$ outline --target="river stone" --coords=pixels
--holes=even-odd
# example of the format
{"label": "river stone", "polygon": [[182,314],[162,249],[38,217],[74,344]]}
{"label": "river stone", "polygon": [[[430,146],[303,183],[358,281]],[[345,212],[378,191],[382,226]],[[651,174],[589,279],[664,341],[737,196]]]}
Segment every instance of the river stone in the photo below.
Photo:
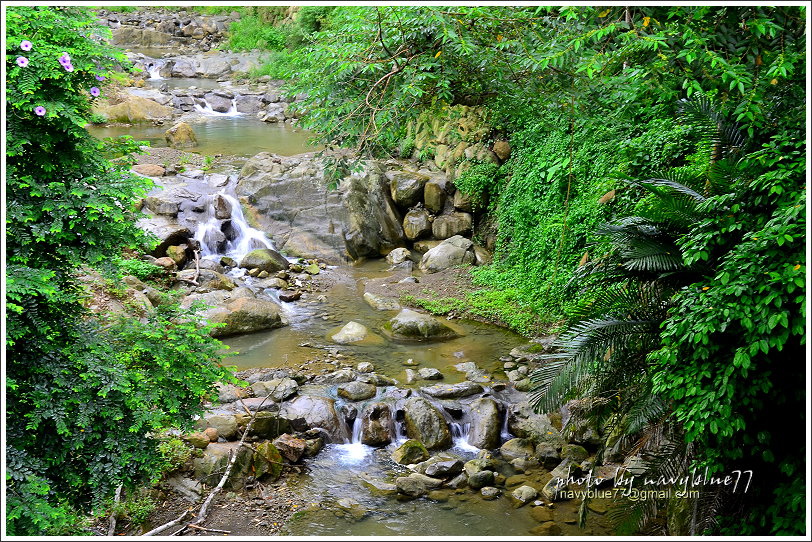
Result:
{"label": "river stone", "polygon": [[300,395],[290,402],[283,403],[280,415],[289,420],[294,427],[298,430],[300,426],[304,425],[303,429],[321,428],[329,435],[333,442],[342,442],[345,435],[338,415],[335,408],[333,399],[318,396]]}
{"label": "river stone", "polygon": [[253,95],[244,95],[242,96],[237,96],[235,100],[236,109],[238,112],[252,115],[256,115],[262,107],[263,103],[261,96]]}
{"label": "river stone", "polygon": [[[248,399],[243,401],[253,413],[254,421],[250,431],[249,436],[261,439],[272,439],[282,434],[292,430],[290,421],[280,416],[279,411],[271,412],[265,408],[275,408],[275,404],[266,402],[262,407],[264,409],[256,412],[256,407],[259,406],[255,401],[262,401],[258,397],[251,400]],[[235,419],[239,427],[244,431],[251,420],[251,415],[244,413],[239,413],[235,415]]]}
{"label": "river stone", "polygon": [[371,446],[383,446],[389,444],[392,439],[392,417],[391,410],[388,404],[381,402],[377,402],[372,404],[364,410],[362,417],[361,443]]}
{"label": "river stone", "polygon": [[276,402],[281,402],[291,397],[297,393],[299,386],[297,382],[290,378],[282,378],[280,379],[274,379],[267,381],[259,381],[252,384],[251,388],[255,395],[263,398],[269,394],[271,399]]}
{"label": "river stone", "polygon": [[439,370],[435,368],[422,368],[418,370],[418,374],[421,379],[428,380],[440,380],[444,378],[443,374]]}
{"label": "river stone", "polygon": [[553,521],[546,521],[540,525],[529,530],[530,534],[537,536],[559,536],[562,532],[560,526]]}
{"label": "river stone", "polygon": [[234,415],[208,414],[196,424],[201,429],[205,429],[211,427],[217,430],[219,436],[227,440],[233,439],[237,433],[237,423]]}
{"label": "river stone", "polygon": [[411,209],[405,216],[403,220],[403,229],[405,237],[412,241],[425,237],[431,234],[432,230],[432,223],[429,218],[429,213],[424,209]]}
{"label": "river stone", "polygon": [[447,459],[432,463],[426,468],[425,473],[428,476],[439,478],[446,478],[454,476],[462,472],[463,468],[463,462],[458,459]]}
{"label": "river stone", "polygon": [[517,472],[522,473],[526,472],[534,468],[537,468],[540,464],[538,460],[534,458],[523,458],[519,458],[513,459],[510,463]]}
{"label": "river stone", "polygon": [[589,455],[586,449],[581,446],[574,444],[566,444],[561,449],[560,456],[563,461],[568,459],[574,463],[580,463],[587,459]]}
{"label": "river stone", "polygon": [[190,125],[184,122],[179,122],[165,132],[165,140],[170,147],[177,148],[188,148],[197,146],[198,144],[195,132]]}
{"label": "river stone", "polygon": [[444,241],[436,240],[421,240],[413,242],[413,250],[421,254],[424,254],[430,250],[440,245]]}
{"label": "river stone", "polygon": [[423,256],[419,266],[422,271],[428,273],[433,273],[459,265],[466,265],[473,264],[475,260],[475,256],[473,244],[470,240],[458,235],[456,235],[445,240],[435,247],[427,251]]}
{"label": "river stone", "polygon": [[559,447],[564,444],[564,440],[560,433],[550,422],[549,417],[545,414],[539,414],[535,413],[527,401],[524,401],[510,406],[508,417],[508,428],[510,432],[518,437],[528,438],[538,443],[547,442],[555,446]]}
{"label": "river stone", "polygon": [[306,443],[304,439],[298,438],[286,433],[273,440],[273,444],[285,458],[294,463],[299,461],[305,453],[306,447]]}
{"label": "river stone", "polygon": [[545,506],[534,506],[530,511],[530,516],[536,521],[540,523],[544,523],[549,521],[553,521],[553,511],[549,508]]}
{"label": "river stone", "polygon": [[482,487],[480,492],[484,500],[493,500],[501,495],[501,490],[495,487],[489,486],[485,486],[487,487]]}
{"label": "river stone", "polygon": [[400,247],[393,250],[387,254],[386,259],[387,262],[394,265],[402,263],[409,260],[411,253],[408,249]]}
{"label": "river stone", "polygon": [[196,432],[187,434],[182,437],[183,440],[191,445],[196,448],[205,449],[209,445],[210,441],[209,437],[203,432]]}
{"label": "river stone", "polygon": [[386,177],[390,180],[390,187],[392,199],[403,208],[408,208],[416,204],[420,199],[423,193],[424,184],[429,180],[429,177],[415,172],[407,171],[391,171],[386,173]]}
{"label": "river stone", "polygon": [[445,399],[464,397],[484,392],[482,386],[475,383],[466,381],[456,384],[438,384],[433,386],[421,388],[421,392],[436,398]]}
{"label": "river stone", "polygon": [[427,182],[424,187],[424,204],[427,210],[435,214],[440,214],[442,211],[445,204],[447,182],[445,178],[440,179],[433,179]]}
{"label": "river stone", "polygon": [[472,216],[468,213],[460,212],[456,212],[449,215],[443,215],[436,217],[432,225],[432,232],[434,237],[438,239],[447,239],[457,235],[462,235],[470,233],[472,226]]}
{"label": "river stone", "polygon": [[497,447],[500,441],[501,427],[499,419],[499,411],[497,403],[493,399],[485,397],[480,397],[470,403],[469,408],[470,428],[468,438],[468,444],[481,449],[492,449]]}
{"label": "river stone", "polygon": [[205,94],[204,98],[213,111],[222,113],[226,113],[231,109],[232,105],[232,99],[211,92],[206,94]]}
{"label": "river stone", "polygon": [[426,460],[429,458],[429,454],[425,446],[420,441],[412,439],[409,439],[395,449],[391,456],[394,461],[399,464],[405,465],[418,463]]}
{"label": "river stone", "polygon": [[514,438],[505,442],[500,448],[500,453],[503,458],[508,461],[518,458],[528,458],[533,456],[535,452],[535,448],[533,443],[530,439]]}
{"label": "river stone", "polygon": [[494,472],[487,470],[483,470],[469,475],[467,480],[468,486],[475,490],[480,489],[484,487],[492,485],[494,482]]}
{"label": "river stone", "polygon": [[464,465],[464,469],[465,473],[469,476],[476,473],[487,470],[491,471],[495,469],[495,465],[492,459],[484,458],[478,458],[467,461]]}
{"label": "river stone", "polygon": [[537,498],[538,493],[536,489],[530,486],[523,485],[513,491],[511,495],[514,499],[523,505]]}
{"label": "river stone", "polygon": [[331,336],[331,340],[339,344],[346,344],[361,341],[368,336],[368,331],[366,327],[359,323],[352,321],[342,327],[340,331]]}
{"label": "river stone", "polygon": [[272,273],[287,269],[289,266],[287,259],[278,252],[270,249],[257,249],[250,252],[244,257],[240,263],[240,268],[254,269],[258,269]]}
{"label": "river stone", "polygon": [[380,295],[374,294],[370,292],[365,292],[363,296],[364,300],[373,308],[377,310],[400,310],[401,308],[400,304],[394,299],[390,299]]}
{"label": "river stone", "polygon": [[395,339],[404,340],[444,340],[457,337],[457,333],[434,317],[408,309],[402,309],[400,313],[390,320],[385,327]]}
{"label": "river stone", "polygon": [[166,171],[164,167],[156,164],[135,164],[131,169],[135,172],[141,175],[151,177],[160,177],[164,175]]}
{"label": "river stone", "polygon": [[[143,202],[146,209],[157,215],[162,215],[170,217],[177,217],[178,213],[179,213],[180,203],[177,199],[166,199],[160,196],[149,196],[144,198]],[[178,246],[176,245],[168,245],[171,246]],[[164,250],[169,247],[167,246]]]}
{"label": "river stone", "polygon": [[404,403],[406,432],[409,437],[420,441],[429,449],[441,449],[450,447],[452,440],[445,418],[431,403],[420,397],[411,397]]}
{"label": "river stone", "polygon": [[337,391],[338,396],[353,401],[358,401],[368,399],[375,396],[377,389],[375,385],[356,381],[345,384],[339,385]]}
{"label": "river stone", "polygon": [[408,476],[406,477],[400,477],[395,480],[395,485],[397,489],[398,493],[412,498],[416,498],[425,495],[428,490],[422,480]]}
{"label": "river stone", "polygon": [[548,470],[552,469],[562,461],[557,447],[553,444],[544,441],[536,446],[535,454],[542,466]]}
{"label": "river stone", "polygon": [[198,285],[195,291],[199,293],[204,293],[216,290],[223,290],[230,291],[236,288],[236,284],[227,276],[218,272],[206,269],[200,269],[199,272],[194,269],[186,269],[177,273],[178,279],[192,280],[196,274]]}
{"label": "river stone", "polygon": [[461,191],[457,190],[454,194],[453,201],[453,205],[456,210],[465,212],[466,213],[470,213],[472,210],[472,202],[471,197],[462,193]]}
{"label": "river stone", "polygon": [[511,153],[511,146],[509,142],[504,140],[499,140],[494,142],[493,147],[493,151],[496,156],[503,162],[509,158]]}
{"label": "river stone", "polygon": [[[175,245],[170,245],[166,250],[167,257],[173,259],[178,267],[182,267],[186,260],[186,245],[179,246]],[[189,270],[194,273],[196,270]]]}
{"label": "river stone", "polygon": [[122,101],[114,105],[98,105],[93,107],[94,112],[103,116],[109,121],[113,122],[132,123],[138,123],[169,118],[174,114],[175,110],[171,107],[162,105],[153,100],[138,96],[132,95],[126,95]]}
{"label": "river stone", "polygon": [[434,489],[442,486],[443,480],[425,475],[417,472],[412,472],[408,477],[421,482],[425,487],[429,489]]}
{"label": "river stone", "polygon": [[281,318],[279,306],[270,301],[245,297],[241,297],[227,303],[224,307],[215,307],[202,312],[209,322],[215,324],[221,323],[226,325],[214,328],[210,333],[215,337],[221,337],[280,327],[284,324]]}

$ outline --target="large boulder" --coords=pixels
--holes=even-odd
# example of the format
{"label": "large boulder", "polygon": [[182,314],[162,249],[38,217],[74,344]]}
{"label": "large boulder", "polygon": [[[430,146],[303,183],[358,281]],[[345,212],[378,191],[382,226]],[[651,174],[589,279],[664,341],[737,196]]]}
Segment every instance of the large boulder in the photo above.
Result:
{"label": "large boulder", "polygon": [[373,308],[377,310],[400,310],[401,307],[397,300],[389,298],[369,292],[365,292],[363,296],[364,300]]}
{"label": "large boulder", "polygon": [[391,171],[386,173],[386,176],[389,180],[392,199],[400,206],[405,209],[415,205],[422,197],[425,183],[429,180],[428,176],[418,173],[410,171]]}
{"label": "large boulder", "polygon": [[424,254],[419,266],[422,271],[426,273],[433,273],[459,265],[473,264],[475,261],[475,256],[474,245],[470,240],[458,235],[447,239],[435,247],[429,250]]}
{"label": "large boulder", "polygon": [[407,400],[404,405],[406,432],[409,438],[418,440],[424,444],[427,449],[440,449],[449,447],[452,442],[450,433],[444,417],[438,410],[425,399],[418,397],[412,397]]}
{"label": "large boulder", "polygon": [[469,408],[470,428],[468,438],[468,444],[482,449],[491,449],[496,448],[499,444],[501,431],[501,427],[499,419],[499,410],[496,402],[492,398],[479,397],[469,404]]}
{"label": "large boulder", "polygon": [[235,98],[236,111],[252,115],[256,115],[263,105],[262,96],[256,95],[242,95]]}
{"label": "large boulder", "polygon": [[351,321],[341,328],[341,330],[330,337],[331,340],[339,344],[347,344],[362,341],[368,336],[368,329],[363,325],[357,322]]}
{"label": "large boulder", "polygon": [[309,395],[300,395],[290,402],[282,405],[280,416],[288,419],[295,428],[302,430],[317,428],[324,429],[334,442],[342,442],[345,435],[340,419],[335,409],[334,400],[329,398]]}
{"label": "large boulder", "polygon": [[232,107],[232,98],[215,93],[206,93],[203,97],[214,112],[227,113]]}
{"label": "large boulder", "polygon": [[457,332],[436,318],[432,316],[414,311],[410,309],[403,309],[384,326],[384,330],[390,334],[394,339],[401,340],[413,340],[430,341],[445,340],[457,337]]}
{"label": "large boulder", "polygon": [[464,212],[455,212],[448,215],[437,216],[432,224],[432,232],[434,237],[438,239],[447,239],[456,235],[462,235],[470,233],[473,223],[471,214]]}
{"label": "large boulder", "polygon": [[259,479],[266,478],[274,481],[280,476],[282,465],[282,458],[280,454],[272,444],[268,442],[260,444],[254,448],[234,443],[210,443],[200,457],[193,459],[194,478],[209,486],[216,486],[219,482],[229,463],[232,454],[236,454],[234,465],[224,487],[235,490],[243,488],[249,476]]}
{"label": "large boulder", "polygon": [[546,442],[558,447],[564,445],[564,440],[561,434],[551,423],[547,415],[535,413],[527,401],[512,405],[509,409],[508,418],[508,428],[511,433],[518,437],[530,439],[537,443]]}
{"label": "large boulder", "polygon": [[434,214],[440,214],[443,210],[446,199],[446,191],[448,183],[445,177],[433,179],[424,185],[424,207]]}
{"label": "large boulder", "polygon": [[194,131],[189,124],[180,121],[165,132],[165,138],[170,147],[177,148],[185,148],[197,146],[198,142]]}
{"label": "large boulder", "polygon": [[464,397],[484,392],[482,386],[473,382],[466,381],[461,383],[451,385],[447,384],[440,384],[433,386],[421,388],[421,392],[430,396],[442,399],[447,399]]}
{"label": "large boulder", "polygon": [[388,404],[381,402],[371,404],[363,413],[362,418],[361,440],[363,444],[374,446],[383,446],[389,444],[392,439],[392,427],[393,423],[391,410]]}
{"label": "large boulder", "polygon": [[150,99],[132,95],[127,95],[122,101],[116,104],[106,106],[102,105],[94,107],[94,112],[103,116],[112,122],[133,123],[137,123],[170,118],[174,113],[174,109],[160,104]]}
{"label": "large boulder", "polygon": [[223,306],[214,307],[203,312],[209,323],[218,324],[226,324],[212,330],[212,336],[221,337],[252,332],[280,327],[284,325],[280,312],[280,307],[272,301],[246,297],[241,297],[228,302]]}
{"label": "large boulder", "polygon": [[406,238],[412,241],[431,235],[432,230],[432,224],[429,218],[429,214],[426,209],[411,209],[405,216],[403,222],[403,228]]}
{"label": "large boulder", "polygon": [[419,463],[428,459],[429,458],[429,454],[426,448],[419,440],[409,439],[395,449],[391,457],[396,463],[404,465]]}
{"label": "large boulder", "polygon": [[352,259],[384,256],[393,249],[405,244],[400,216],[391,197],[386,181],[377,163],[369,161],[362,172],[342,175],[335,190],[329,188],[329,179],[325,178],[325,163],[312,152],[289,157],[260,153],[248,161],[242,169],[236,189],[238,195],[246,197],[250,206],[254,209],[262,230],[268,232],[286,253],[304,257],[315,257],[330,263],[339,263]]}
{"label": "large boulder", "polygon": [[265,248],[263,249],[256,249],[245,255],[239,265],[241,268],[252,269],[257,269],[271,273],[275,273],[286,269],[290,266],[288,260],[278,252],[270,249]]}
{"label": "large boulder", "polygon": [[500,448],[500,455],[507,461],[511,461],[518,458],[522,458],[526,459],[534,456],[535,452],[535,446],[532,440],[521,438],[514,438],[505,442]]}
{"label": "large boulder", "polygon": [[377,389],[375,385],[362,382],[356,381],[339,385],[337,388],[337,396],[353,401],[361,401],[375,396]]}

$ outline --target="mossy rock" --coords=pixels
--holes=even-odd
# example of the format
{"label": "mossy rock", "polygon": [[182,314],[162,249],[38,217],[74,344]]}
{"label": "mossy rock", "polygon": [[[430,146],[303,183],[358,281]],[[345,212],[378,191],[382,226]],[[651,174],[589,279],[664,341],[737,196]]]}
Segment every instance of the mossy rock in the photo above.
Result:
{"label": "mossy rock", "polygon": [[392,458],[396,463],[405,465],[408,464],[412,464],[427,460],[429,458],[429,454],[425,446],[419,441],[414,439],[410,439],[401,444],[392,454]]}

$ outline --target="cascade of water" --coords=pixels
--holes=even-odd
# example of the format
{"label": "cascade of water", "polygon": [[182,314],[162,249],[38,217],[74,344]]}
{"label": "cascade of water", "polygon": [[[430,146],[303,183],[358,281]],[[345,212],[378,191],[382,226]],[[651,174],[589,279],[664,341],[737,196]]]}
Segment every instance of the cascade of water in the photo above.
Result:
{"label": "cascade of water", "polygon": [[471,423],[462,423],[453,421],[449,423],[449,428],[451,432],[454,447],[462,450],[476,452],[480,449],[469,444],[468,439]]}
{"label": "cascade of water", "polygon": [[513,438],[513,436],[510,432],[508,426],[509,418],[509,414],[507,405],[505,405],[503,419],[500,434],[500,438],[503,443]]}
{"label": "cascade of water", "polygon": [[203,97],[204,106],[199,103],[195,103],[194,107],[196,111],[205,115],[210,116],[228,116],[233,117],[243,115],[237,111],[236,102],[236,97],[232,99],[230,109],[225,112],[220,112],[214,111],[210,104]]}
{"label": "cascade of water", "polygon": [[[249,251],[259,248],[267,248],[275,250],[273,243],[266,237],[264,233],[252,227],[247,223],[240,204],[236,197],[227,194],[222,190],[210,198],[206,202],[203,214],[195,232],[194,239],[200,242],[202,258],[226,255],[240,261]],[[230,217],[226,219],[218,219],[216,208],[219,197],[229,207]]]}
{"label": "cascade of water", "polygon": [[157,80],[164,79],[160,74],[160,70],[161,66],[151,63],[147,67],[148,74],[150,80]]}
{"label": "cascade of water", "polygon": [[337,446],[343,453],[343,459],[347,462],[357,462],[362,460],[372,451],[371,447],[367,446],[362,443],[362,417],[359,413],[354,420],[350,437],[346,443]]}

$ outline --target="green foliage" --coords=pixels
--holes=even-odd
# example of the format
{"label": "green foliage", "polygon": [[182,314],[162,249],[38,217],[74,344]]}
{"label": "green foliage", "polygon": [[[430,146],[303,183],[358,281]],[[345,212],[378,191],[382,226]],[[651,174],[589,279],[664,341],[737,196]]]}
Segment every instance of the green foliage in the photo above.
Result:
{"label": "green foliage", "polygon": [[157,501],[147,492],[142,490],[128,493],[126,498],[113,505],[109,512],[115,514],[119,518],[123,518],[136,525],[140,525],[144,523],[157,506]]}
{"label": "green foliage", "polygon": [[192,456],[192,449],[180,439],[176,438],[169,438],[160,442],[157,449],[161,456],[162,464],[161,469],[161,473],[170,473],[183,467]]}
{"label": "green foliage", "polygon": [[[6,237],[7,255],[6,280],[7,325],[6,342],[6,490],[7,532],[11,535],[79,534],[84,528],[78,516],[110,496],[119,483],[131,488],[155,475],[162,463],[153,434],[168,426],[187,427],[217,380],[231,380],[230,372],[219,365],[221,344],[211,338],[193,311],[166,304],[147,314],[143,320],[124,318],[102,322],[82,308],[83,289],[76,278],[80,269],[102,264],[124,248],[135,249],[150,241],[135,225],[135,202],[152,187],[146,179],[128,174],[129,159],[110,161],[106,157],[135,150],[131,139],[115,148],[93,139],[85,129],[92,99],[90,87],[104,85],[95,76],[109,77],[118,66],[128,64],[122,53],[93,38],[106,32],[84,8],[16,7],[7,10],[7,91]],[[58,60],[67,52],[72,68],[67,70]],[[29,64],[20,67],[16,59],[25,54]],[[33,43],[30,52],[20,48],[24,40]],[[43,116],[34,112],[37,106],[46,108]]]}
{"label": "green foliage", "polygon": [[422,308],[435,315],[446,315],[453,311],[465,309],[465,303],[461,300],[453,297],[437,298],[418,298],[411,295],[405,295],[401,297],[401,302],[406,305],[414,306]]}
{"label": "green foliage", "polygon": [[474,206],[478,208],[486,208],[488,203],[495,200],[500,190],[499,166],[493,163],[488,162],[484,163],[476,163],[464,171],[462,175],[454,181],[456,186],[463,194],[470,196]]}
{"label": "green foliage", "polygon": [[248,72],[251,78],[257,79],[263,76],[268,76],[273,79],[278,79],[287,80],[295,77],[298,71],[302,69],[301,58],[297,53],[284,50],[279,51],[271,51],[268,55],[263,57],[262,65],[252,69]]}
{"label": "green foliage", "polygon": [[260,16],[246,15],[231,23],[229,27],[229,38],[227,44],[228,49],[234,51],[250,51],[254,49],[279,51],[285,48],[286,38],[283,31],[263,20]]}
{"label": "green foliage", "polygon": [[130,275],[134,276],[140,280],[145,281],[161,275],[163,272],[163,268],[152,263],[138,259],[120,258],[115,263],[117,268],[125,275]]}

